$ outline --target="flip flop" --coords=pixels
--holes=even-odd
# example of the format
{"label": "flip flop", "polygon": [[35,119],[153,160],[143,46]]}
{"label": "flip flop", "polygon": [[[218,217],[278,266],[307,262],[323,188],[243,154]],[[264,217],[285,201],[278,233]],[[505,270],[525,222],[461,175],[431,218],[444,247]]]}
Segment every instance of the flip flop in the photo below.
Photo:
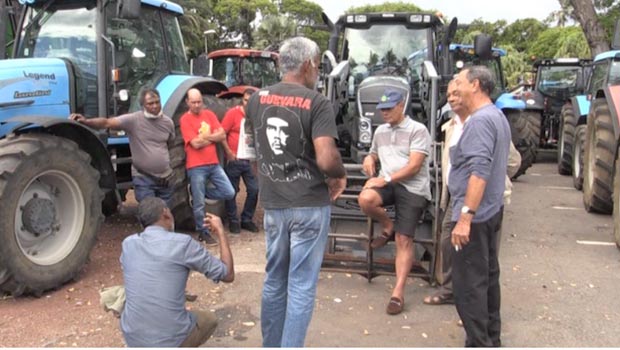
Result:
{"label": "flip flop", "polygon": [[428,305],[437,305],[450,304],[454,304],[454,300],[452,296],[449,294],[435,293],[437,294],[430,295],[424,298],[423,302]]}
{"label": "flip flop", "polygon": [[394,233],[394,230],[390,233],[383,231],[381,235],[377,237],[372,240],[370,245],[372,249],[377,249],[382,247],[385,246]]}
{"label": "flip flop", "polygon": [[388,303],[387,307],[386,312],[391,315],[396,315],[402,312],[404,304],[404,300],[397,297],[391,297]]}

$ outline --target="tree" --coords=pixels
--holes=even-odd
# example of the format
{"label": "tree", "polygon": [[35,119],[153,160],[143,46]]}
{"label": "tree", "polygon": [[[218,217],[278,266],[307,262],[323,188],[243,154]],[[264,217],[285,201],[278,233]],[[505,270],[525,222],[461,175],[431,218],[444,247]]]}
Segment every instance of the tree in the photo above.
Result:
{"label": "tree", "polygon": [[272,15],[264,18],[254,34],[256,41],[256,48],[273,50],[278,48],[282,42],[287,38],[294,36],[298,22],[291,18],[283,15]]}
{"label": "tree", "polygon": [[540,34],[537,40],[533,43],[528,51],[529,54],[538,58],[549,58],[572,57],[588,58],[591,57],[590,49],[583,32],[579,27],[554,27],[546,30]]}
{"label": "tree", "polygon": [[220,36],[221,39],[231,40],[240,37],[242,43],[249,47],[253,47],[253,29],[251,24],[256,18],[258,11],[264,16],[277,13],[277,9],[274,3],[269,0],[216,0],[214,11],[216,17],[222,34]]}
{"label": "tree", "polygon": [[497,40],[498,43],[505,44],[511,44],[515,50],[523,52],[535,41],[539,34],[547,28],[545,24],[533,18],[528,18],[526,19],[520,19],[505,27],[505,28]]}
{"label": "tree", "polygon": [[350,7],[345,13],[354,13],[393,12],[426,12],[417,6],[411,3],[399,2],[386,2],[386,3],[375,5],[367,5],[356,7]]}
{"label": "tree", "polygon": [[[573,9],[573,14],[576,20],[580,23],[593,56],[606,51],[609,51],[610,47],[608,37],[602,25],[599,23],[593,0],[568,0]],[[560,4],[562,5],[564,1],[560,0]]]}
{"label": "tree", "polygon": [[506,26],[506,20],[499,20],[492,23],[490,22],[486,22],[481,19],[476,19],[469,24],[465,25],[463,24],[459,30],[458,29],[455,37],[454,42],[468,44],[473,44],[473,38],[478,34],[483,33],[491,36],[493,40],[497,41]]}
{"label": "tree", "polygon": [[320,6],[315,3],[304,0],[281,0],[280,12],[292,18],[296,21],[296,28],[295,35],[302,35],[314,41],[318,44],[322,51],[326,50],[330,33],[326,29],[323,24],[321,14],[323,10]]}

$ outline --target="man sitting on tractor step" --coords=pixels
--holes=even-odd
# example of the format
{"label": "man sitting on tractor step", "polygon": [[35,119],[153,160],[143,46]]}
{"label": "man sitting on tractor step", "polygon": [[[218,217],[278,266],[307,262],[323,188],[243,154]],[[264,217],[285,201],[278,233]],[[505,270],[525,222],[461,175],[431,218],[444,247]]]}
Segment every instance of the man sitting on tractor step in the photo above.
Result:
{"label": "man sitting on tractor step", "polygon": [[[431,147],[431,137],[425,126],[405,115],[406,100],[400,90],[386,89],[377,107],[386,123],[378,127],[374,134],[369,155],[363,160],[363,170],[370,178],[365,184],[358,200],[360,207],[364,213],[381,224],[384,232],[370,243],[373,250],[384,246],[394,233],[396,233],[396,257],[395,261],[396,283],[387,307],[387,313],[393,315],[401,313],[404,305],[404,289],[406,280],[414,261],[414,234],[419,221],[431,197],[428,155]],[[384,207],[394,204],[396,213],[395,222],[391,220]],[[381,164],[380,176],[375,177],[377,161]]]}

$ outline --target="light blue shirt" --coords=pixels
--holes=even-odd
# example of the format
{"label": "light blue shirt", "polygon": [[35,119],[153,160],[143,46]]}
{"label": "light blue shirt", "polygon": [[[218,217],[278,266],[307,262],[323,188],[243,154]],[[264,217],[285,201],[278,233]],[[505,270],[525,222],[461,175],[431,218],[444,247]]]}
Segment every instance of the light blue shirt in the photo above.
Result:
{"label": "light blue shirt", "polygon": [[188,235],[169,232],[159,226],[148,226],[143,233],[131,235],[123,241],[120,261],[123,269],[124,283],[126,291],[126,302],[121,318],[121,328],[128,347],[178,347],[187,337],[196,323],[195,316],[185,309],[185,293],[187,279],[191,270],[199,271],[217,283],[228,274],[227,268],[222,261],[214,257],[198,242]]}

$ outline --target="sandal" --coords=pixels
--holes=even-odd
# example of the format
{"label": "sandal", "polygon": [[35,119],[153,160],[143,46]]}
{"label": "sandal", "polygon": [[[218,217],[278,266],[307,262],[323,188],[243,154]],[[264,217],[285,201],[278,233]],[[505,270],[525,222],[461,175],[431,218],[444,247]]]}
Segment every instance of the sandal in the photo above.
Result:
{"label": "sandal", "polygon": [[403,300],[397,297],[391,297],[388,303],[387,307],[386,312],[391,315],[396,315],[402,312],[404,304]]}
{"label": "sandal", "polygon": [[383,231],[381,235],[377,237],[372,240],[370,245],[372,249],[377,249],[382,247],[385,246],[390,239],[394,233],[394,230],[390,233]]}
{"label": "sandal", "polygon": [[437,294],[430,295],[424,298],[423,302],[428,305],[437,305],[450,304],[454,304],[454,300],[452,294],[448,294],[436,293]]}

